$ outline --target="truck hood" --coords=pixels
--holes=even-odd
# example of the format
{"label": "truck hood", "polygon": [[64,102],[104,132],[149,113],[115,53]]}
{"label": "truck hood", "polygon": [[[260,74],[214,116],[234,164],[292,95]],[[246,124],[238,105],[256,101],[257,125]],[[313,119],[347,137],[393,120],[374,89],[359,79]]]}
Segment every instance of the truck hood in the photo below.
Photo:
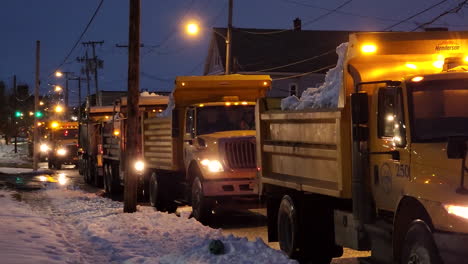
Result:
{"label": "truck hood", "polygon": [[224,131],[201,135],[199,137],[203,138],[204,139],[218,140],[224,138],[230,138],[245,137],[249,137],[257,135],[255,130],[235,130],[233,131]]}

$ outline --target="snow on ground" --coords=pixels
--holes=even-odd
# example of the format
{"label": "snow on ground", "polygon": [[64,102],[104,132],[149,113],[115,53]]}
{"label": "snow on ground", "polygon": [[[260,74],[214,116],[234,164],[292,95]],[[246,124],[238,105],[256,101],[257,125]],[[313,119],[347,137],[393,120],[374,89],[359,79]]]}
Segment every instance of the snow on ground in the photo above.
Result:
{"label": "snow on ground", "polygon": [[9,168],[10,167],[15,167],[10,165],[15,165],[22,166],[27,165],[32,163],[32,161],[28,153],[28,144],[26,143],[19,143],[17,146],[17,153],[14,152],[14,144],[4,145],[6,144],[0,144],[0,164],[9,164]]}
{"label": "snow on ground", "polygon": [[326,73],[325,80],[321,86],[317,88],[309,88],[302,93],[301,98],[297,98],[296,96],[291,96],[284,98],[281,102],[281,106],[282,110],[300,110],[310,108],[336,108],[338,103],[339,92],[342,86],[343,70],[344,61],[348,45],[348,43],[341,43],[336,49],[338,56],[337,65]]}
{"label": "snow on ground", "polygon": [[[138,207],[138,213],[128,214],[122,213],[122,203],[77,190],[51,189],[43,191],[23,193],[23,200],[28,203],[13,200],[10,192],[0,190],[0,223],[0,254],[3,263],[165,263],[169,264],[178,263],[297,263],[287,258],[281,251],[270,248],[260,239],[251,243],[245,238],[230,236],[223,236],[220,230],[213,229],[202,225],[196,220],[156,211],[149,207]],[[209,243],[214,239],[220,239],[225,245],[225,254],[215,256],[209,252]]]}

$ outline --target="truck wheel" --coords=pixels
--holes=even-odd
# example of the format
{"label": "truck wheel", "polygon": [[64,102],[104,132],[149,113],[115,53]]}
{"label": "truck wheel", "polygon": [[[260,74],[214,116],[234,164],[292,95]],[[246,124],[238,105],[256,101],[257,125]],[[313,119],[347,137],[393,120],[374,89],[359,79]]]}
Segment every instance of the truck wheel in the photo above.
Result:
{"label": "truck wheel", "polygon": [[196,177],[193,182],[192,187],[191,197],[192,205],[192,213],[193,217],[203,224],[207,224],[209,219],[211,215],[211,207],[209,203],[203,193],[202,185],[201,181],[199,177]]}
{"label": "truck wheel", "polygon": [[54,165],[54,166],[57,170],[61,170],[62,168],[62,163],[60,162],[56,162]]}
{"label": "truck wheel", "polygon": [[93,162],[91,168],[90,168],[94,177],[93,176],[94,182],[94,186],[99,187],[103,187],[103,177],[99,176],[98,170],[96,162]]}
{"label": "truck wheel", "polygon": [[109,189],[110,181],[109,183],[110,168],[109,164],[105,163],[103,165],[103,179],[104,189],[106,193],[109,193]]}
{"label": "truck wheel", "polygon": [[156,172],[152,172],[149,183],[149,198],[151,206],[155,207],[158,211],[162,211],[163,210],[162,201],[161,197],[162,199],[160,184]]}
{"label": "truck wheel", "polygon": [[113,163],[109,164],[109,172],[108,183],[109,195],[115,195],[120,193],[121,191],[120,181],[119,174],[119,166],[117,163],[111,164]]}
{"label": "truck wheel", "polygon": [[442,262],[440,257],[438,253],[438,250],[433,239],[432,234],[428,226],[421,220],[417,220],[412,223],[409,228],[406,234],[403,246],[402,255],[402,264],[441,264]]}
{"label": "truck wheel", "polygon": [[297,208],[294,204],[293,200],[290,196],[286,195],[281,200],[278,212],[278,232],[278,239],[281,250],[285,252],[290,258],[295,258],[298,256],[299,240]]}
{"label": "truck wheel", "polygon": [[85,164],[84,173],[85,182],[90,185],[91,185],[92,180],[91,177],[89,165],[89,160],[85,160]]}

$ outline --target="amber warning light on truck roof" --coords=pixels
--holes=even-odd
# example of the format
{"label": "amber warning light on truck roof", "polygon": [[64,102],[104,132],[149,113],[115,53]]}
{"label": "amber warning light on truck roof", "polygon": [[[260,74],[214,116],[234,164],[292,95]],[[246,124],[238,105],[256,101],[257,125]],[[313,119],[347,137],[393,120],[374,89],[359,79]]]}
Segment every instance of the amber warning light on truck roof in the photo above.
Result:
{"label": "amber warning light on truck roof", "polygon": [[374,44],[368,43],[367,44],[363,44],[361,47],[361,52],[365,54],[372,54],[376,52],[377,48],[378,47]]}

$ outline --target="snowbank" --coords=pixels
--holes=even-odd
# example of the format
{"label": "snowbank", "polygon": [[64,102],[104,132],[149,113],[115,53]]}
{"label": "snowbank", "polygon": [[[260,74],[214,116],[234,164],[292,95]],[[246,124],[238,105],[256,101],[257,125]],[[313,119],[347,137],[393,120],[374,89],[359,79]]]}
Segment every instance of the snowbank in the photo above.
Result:
{"label": "snowbank", "polygon": [[0,164],[7,164],[12,165],[10,164],[22,165],[31,164],[33,160],[29,157],[28,148],[28,144],[26,143],[18,143],[17,146],[17,153],[14,152],[14,144],[7,145],[1,144],[0,145]]}
{"label": "snowbank", "polygon": [[299,99],[295,96],[290,96],[281,100],[281,106],[282,110],[300,110],[308,108],[336,108],[337,106],[340,88],[342,87],[343,71],[343,66],[348,44],[349,43],[343,43],[338,46],[336,50],[338,57],[337,65],[326,73],[324,84],[317,88],[309,88],[303,92],[301,98]]}
{"label": "snowbank", "polygon": [[[201,225],[198,221],[155,211],[150,207],[138,207],[138,213],[122,214],[122,204],[96,195],[73,190],[58,189],[24,194],[31,196],[26,201],[35,205],[32,209],[26,204],[14,201],[10,198],[11,194],[4,191],[0,194],[0,202],[2,209],[0,216],[0,254],[3,263],[157,263],[166,264],[191,263],[298,263],[289,259],[280,251],[270,248],[261,240],[250,242],[245,238],[239,238],[232,236],[223,236],[220,230]],[[220,239],[225,245],[225,254],[215,256],[209,252],[208,244],[214,239]]]}

